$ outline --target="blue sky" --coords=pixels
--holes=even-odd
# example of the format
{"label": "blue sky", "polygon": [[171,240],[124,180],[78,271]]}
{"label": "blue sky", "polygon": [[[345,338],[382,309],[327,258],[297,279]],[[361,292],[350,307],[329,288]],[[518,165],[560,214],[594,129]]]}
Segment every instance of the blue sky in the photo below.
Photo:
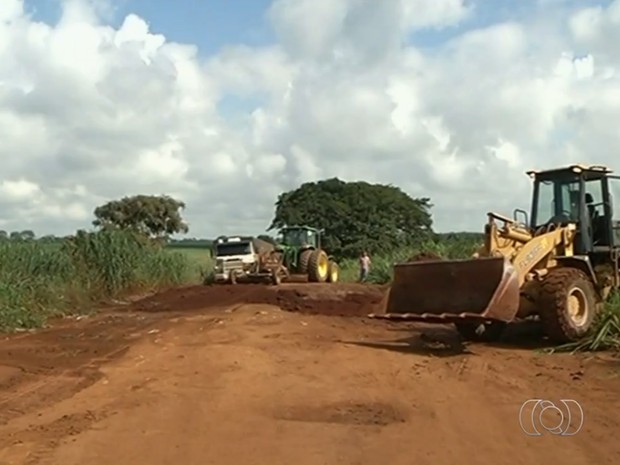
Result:
{"label": "blue sky", "polygon": [[[276,39],[268,20],[267,13],[272,0],[112,0],[113,15],[108,21],[117,28],[128,14],[134,13],[143,18],[149,23],[152,32],[163,34],[171,41],[196,44],[202,57],[213,55],[226,45],[243,44],[253,46],[274,43]],[[409,37],[409,42],[422,49],[433,48],[466,31],[509,20],[524,20],[535,15],[538,6],[543,5],[548,8],[551,3],[563,8],[581,8],[593,4],[601,4],[599,0],[471,0],[475,5],[475,14],[468,20],[458,26],[444,29],[419,31]],[[232,122],[246,117],[261,102],[233,95],[227,95],[218,102],[219,113]],[[56,23],[61,15],[61,0],[25,0],[27,9],[32,12],[35,19],[51,24]]]}
{"label": "blue sky", "polygon": [[[177,42],[197,44],[202,55],[210,55],[229,44],[259,45],[272,43],[275,39],[266,16],[271,0],[113,0],[115,9],[111,24],[117,27],[127,14],[134,13],[147,20],[153,32],[163,34],[169,39]],[[476,28],[507,20],[520,20],[536,14],[537,6],[543,3],[547,8],[551,3],[566,8],[582,8],[590,5],[601,4],[600,0],[478,0],[473,2],[476,6],[476,13],[471,19],[458,27],[441,30],[422,31],[411,36],[410,41],[421,47],[432,47],[468,29]],[[25,0],[29,10],[34,10],[34,18],[52,24],[56,22],[60,15],[61,0]],[[607,5],[611,0],[602,3]]]}
{"label": "blue sky", "polygon": [[[113,4],[115,9],[111,24],[117,27],[129,13],[135,13],[149,22],[152,32],[164,34],[168,39],[178,42],[198,44],[201,54],[211,55],[227,44],[243,43],[250,45],[257,45],[273,42],[273,35],[265,16],[271,0],[115,0]],[[53,24],[58,20],[61,12],[61,0],[25,0],[29,10],[35,10],[34,18]]]}

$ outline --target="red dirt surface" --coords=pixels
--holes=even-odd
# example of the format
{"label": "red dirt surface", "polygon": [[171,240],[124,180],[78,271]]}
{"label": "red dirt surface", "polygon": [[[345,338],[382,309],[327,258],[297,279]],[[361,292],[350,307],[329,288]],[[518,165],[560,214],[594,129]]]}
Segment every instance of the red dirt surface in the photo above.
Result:
{"label": "red dirt surface", "polygon": [[[82,319],[68,319],[39,332],[0,336],[0,464],[131,465],[189,464],[352,465],[386,463],[393,465],[451,465],[472,460],[481,465],[515,465],[550,462],[572,465],[620,463],[620,443],[616,440],[620,425],[620,363],[608,354],[541,356],[531,350],[542,343],[528,327],[515,326],[499,345],[463,344],[452,327],[427,327],[359,318],[381,306],[385,288],[362,285],[322,285],[302,284],[277,287],[250,285],[179,288]],[[528,437],[519,427],[519,409],[530,398],[576,399],[584,410],[584,428],[573,437]]]}
{"label": "red dirt surface", "polygon": [[189,311],[200,309],[224,307],[241,303],[275,305],[286,311],[294,311],[309,314],[320,314],[336,316],[363,316],[379,311],[385,294],[386,286],[378,286],[355,284],[340,284],[336,286],[329,284],[285,284],[278,286],[255,284],[240,284],[235,286],[227,285],[197,286],[174,289],[146,299],[135,305],[132,309],[146,312]]}

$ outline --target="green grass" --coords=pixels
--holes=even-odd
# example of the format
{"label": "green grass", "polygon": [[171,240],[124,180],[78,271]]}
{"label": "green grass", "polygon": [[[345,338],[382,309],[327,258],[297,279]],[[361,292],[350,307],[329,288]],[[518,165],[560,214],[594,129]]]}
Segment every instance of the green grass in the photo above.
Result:
{"label": "green grass", "polygon": [[83,309],[91,304],[137,292],[158,290],[195,279],[190,261],[186,255],[164,249],[129,233],[117,232],[78,233],[75,237],[60,244],[52,244],[36,241],[0,241],[0,330],[41,326],[49,317],[62,315]]}
{"label": "green grass", "polygon": [[170,253],[176,253],[183,257],[188,262],[188,270],[192,277],[191,281],[198,282],[202,282],[203,279],[208,273],[212,272],[214,265],[214,261],[209,252],[209,247],[184,247],[168,246],[166,250]]}
{"label": "green grass", "polygon": [[[481,243],[471,240],[460,240],[449,240],[429,241],[414,248],[405,248],[390,254],[371,256],[372,264],[370,272],[368,277],[368,281],[375,284],[384,284],[388,283],[392,280],[393,272],[393,264],[401,262],[405,262],[410,258],[419,253],[424,252],[431,252],[439,256],[444,259],[462,259],[470,257]],[[357,259],[348,259],[340,262],[341,268],[341,279],[344,281],[357,281],[359,274],[359,267]]]}

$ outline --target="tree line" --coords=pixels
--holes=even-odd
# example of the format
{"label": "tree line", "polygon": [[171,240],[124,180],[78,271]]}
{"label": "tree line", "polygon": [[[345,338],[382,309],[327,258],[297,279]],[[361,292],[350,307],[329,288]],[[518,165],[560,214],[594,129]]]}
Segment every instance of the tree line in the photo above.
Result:
{"label": "tree line", "polygon": [[[342,257],[354,257],[364,250],[370,253],[389,253],[402,247],[414,247],[424,242],[441,238],[433,230],[430,197],[413,198],[396,186],[370,183],[362,181],[346,182],[337,178],[333,178],[301,184],[298,188],[280,194],[276,200],[274,216],[265,233],[258,237],[272,242],[278,230],[287,225],[306,225],[324,230],[323,246],[332,254]],[[208,247],[212,241],[205,239],[191,239],[171,240],[172,235],[189,233],[189,226],[182,216],[186,205],[183,201],[166,195],[133,195],[110,201],[95,208],[93,226],[99,230],[119,229],[132,231],[169,244],[191,247],[199,243]],[[0,232],[0,238],[28,240],[36,238],[33,231],[24,231],[7,234]],[[54,236],[46,236],[50,241]],[[238,234],[247,234],[245,230]]]}

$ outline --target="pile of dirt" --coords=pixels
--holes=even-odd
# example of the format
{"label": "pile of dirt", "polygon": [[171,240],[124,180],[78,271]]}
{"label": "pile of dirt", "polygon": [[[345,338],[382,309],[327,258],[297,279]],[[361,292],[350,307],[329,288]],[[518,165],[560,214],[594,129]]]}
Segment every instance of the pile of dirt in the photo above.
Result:
{"label": "pile of dirt", "polygon": [[269,286],[257,284],[244,284],[242,285],[227,285],[195,286],[176,288],[162,292],[141,300],[132,305],[129,310],[145,312],[184,312],[212,308],[219,308],[244,303],[267,304],[277,305],[277,297],[274,292],[269,292]]}
{"label": "pile of dirt", "polygon": [[408,259],[408,263],[411,263],[423,261],[434,261],[443,260],[443,258],[439,255],[433,252],[427,252],[422,252],[417,254],[413,256]]}
{"label": "pile of dirt", "polygon": [[278,306],[286,311],[293,311],[308,314],[315,314],[339,316],[365,316],[371,313],[378,313],[383,306],[384,294],[382,288],[367,286],[359,286],[363,289],[353,289],[327,293],[304,289],[287,290],[283,289],[278,292]]}
{"label": "pile of dirt", "polygon": [[384,287],[370,285],[344,284],[287,284],[275,287],[267,285],[255,284],[196,286],[172,289],[141,300],[133,304],[128,310],[143,312],[184,312],[220,308],[243,304],[264,304],[277,306],[284,310],[313,314],[345,316],[363,316],[377,311],[382,305],[385,293]]}

